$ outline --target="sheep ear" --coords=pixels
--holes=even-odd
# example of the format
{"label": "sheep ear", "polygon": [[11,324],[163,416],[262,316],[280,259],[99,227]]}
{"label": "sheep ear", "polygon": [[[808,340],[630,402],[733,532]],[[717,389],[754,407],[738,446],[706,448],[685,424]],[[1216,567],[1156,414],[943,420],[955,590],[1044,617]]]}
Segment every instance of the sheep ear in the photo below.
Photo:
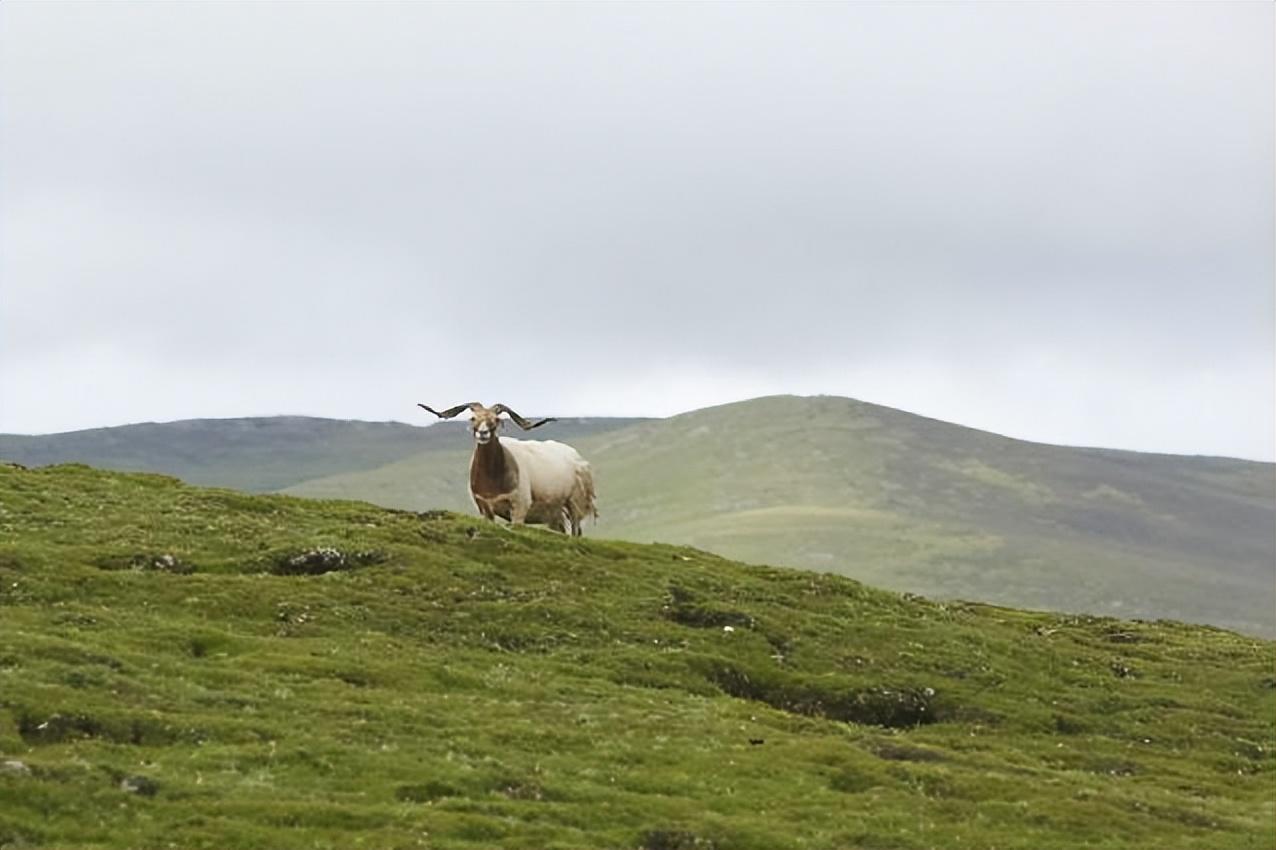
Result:
{"label": "sheep ear", "polygon": [[481,407],[480,403],[474,402],[458,405],[441,412],[421,403],[417,403],[420,407],[442,419],[450,419],[467,409],[474,410]]}
{"label": "sheep ear", "polygon": [[497,404],[491,409],[498,415],[503,412],[509,414],[510,418],[524,430],[530,430],[550,422],[557,421],[553,418],[545,418],[534,422],[530,422],[508,407],[502,404]]}

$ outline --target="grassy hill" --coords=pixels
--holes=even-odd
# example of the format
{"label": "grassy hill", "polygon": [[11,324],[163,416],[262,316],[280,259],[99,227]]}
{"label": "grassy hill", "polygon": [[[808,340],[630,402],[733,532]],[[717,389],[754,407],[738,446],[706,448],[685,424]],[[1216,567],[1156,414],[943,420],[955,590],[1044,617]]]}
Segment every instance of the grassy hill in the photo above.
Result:
{"label": "grassy hill", "polygon": [[[431,439],[418,443],[415,450],[381,466],[363,468],[339,474],[311,479],[278,489],[287,494],[327,499],[359,499],[383,506],[414,510],[443,509],[473,513],[473,504],[468,495],[468,465],[473,443],[465,421],[439,423],[427,429]],[[655,420],[598,417],[594,418],[563,418],[525,435],[514,426],[508,424],[502,435],[531,439],[554,439],[580,446],[591,445],[595,438]]]}
{"label": "grassy hill", "polygon": [[[465,427],[460,423],[442,423],[431,428],[394,422],[365,422],[291,416],[187,420],[165,423],[147,423],[46,435],[0,435],[0,458],[29,466],[74,462],[115,470],[157,472],[176,476],[192,483],[260,492],[279,490],[302,481],[379,467],[404,457],[436,447],[454,445]],[[639,419],[567,419],[558,427],[562,434],[575,437],[633,424]]]}
{"label": "grassy hill", "polygon": [[443,511],[419,516],[352,502],[325,502],[194,488],[165,477],[62,466],[29,471],[0,465],[0,847],[119,848],[639,848],[643,850],[819,848],[1268,848],[1276,841],[1276,644],[1223,631],[1168,622],[1134,622],[925,600],[876,590],[839,576],[738,564],[694,549],[563,537],[534,529],[508,530]]}
{"label": "grassy hill", "polygon": [[398,423],[351,422],[308,417],[278,417],[186,420],[166,423],[147,423],[46,435],[0,435],[0,458],[30,466],[75,462],[116,470],[160,472],[194,483],[253,491],[278,490],[303,480],[382,465],[419,450],[431,435],[429,429]]}
{"label": "grassy hill", "polygon": [[[1276,636],[1276,467],[1267,463],[1053,446],[1019,441],[845,398],[772,397],[697,411],[572,440],[595,466],[603,516],[596,533],[621,539],[688,544],[734,558],[841,573],[883,587],[948,597],[1112,615],[1177,618]],[[287,493],[365,499],[385,506],[472,511],[465,491],[469,442],[462,438],[385,466],[293,485]],[[545,438],[561,438],[552,424],[542,429]]]}

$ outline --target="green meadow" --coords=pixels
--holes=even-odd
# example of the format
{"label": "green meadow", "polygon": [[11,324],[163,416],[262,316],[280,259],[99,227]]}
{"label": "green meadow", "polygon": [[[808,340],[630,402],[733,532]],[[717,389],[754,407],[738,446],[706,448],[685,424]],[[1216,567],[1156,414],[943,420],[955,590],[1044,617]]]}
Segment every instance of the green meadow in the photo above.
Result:
{"label": "green meadow", "polygon": [[[461,515],[192,487],[171,478],[66,465],[35,469],[0,466],[0,848],[624,848],[631,850],[850,848],[1109,848],[1271,848],[1276,839],[1276,644],[1211,627],[1013,609],[878,590],[837,574],[742,564],[689,547],[563,537],[533,528],[508,529]],[[845,507],[846,522],[875,525],[871,506]],[[755,520],[782,528],[790,518],[757,504]],[[990,543],[976,534],[960,544],[977,553]]]}
{"label": "green meadow", "polygon": [[[594,533],[609,538],[690,545],[740,560],[835,572],[880,587],[941,598],[965,598],[1021,607],[1207,623],[1276,638],[1276,465],[1235,459],[1176,456],[1046,445],[1012,439],[845,398],[776,396],[580,435],[549,425],[532,433],[538,438],[569,440],[595,467],[602,517]],[[355,498],[404,509],[448,508],[472,514],[467,492],[468,437],[455,432],[435,438],[419,452],[378,467],[305,481],[286,488],[288,493],[325,498]]]}
{"label": "green meadow", "polygon": [[[683,544],[740,560],[838,573],[874,586],[936,598],[971,599],[1018,607],[1203,623],[1276,638],[1276,465],[1228,458],[1175,456],[1029,443],[846,398],[775,396],[700,410],[660,420],[565,418],[525,435],[509,424],[506,435],[566,441],[578,448],[594,465],[603,518],[591,534],[618,540]],[[411,511],[447,509],[472,515],[466,476],[471,445],[462,418],[430,427],[289,417],[142,424],[42,436],[0,435],[0,457],[30,466],[76,461],[113,470],[163,472],[194,484],[331,499],[354,499]],[[433,419],[405,399],[405,417],[422,424]]]}

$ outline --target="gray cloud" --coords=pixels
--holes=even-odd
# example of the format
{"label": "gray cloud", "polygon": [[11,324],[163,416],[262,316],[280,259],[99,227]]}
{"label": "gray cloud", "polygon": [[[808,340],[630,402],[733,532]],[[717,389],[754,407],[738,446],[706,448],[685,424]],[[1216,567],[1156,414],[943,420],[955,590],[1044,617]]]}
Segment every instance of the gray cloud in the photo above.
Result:
{"label": "gray cloud", "polygon": [[287,4],[3,4],[0,17],[0,430],[43,431],[147,419],[296,412],[359,418],[411,418],[413,401],[497,400],[548,413],[662,413],[769,392],[843,393],[1026,438],[1160,450],[1274,457],[1272,7],[1262,4]]}

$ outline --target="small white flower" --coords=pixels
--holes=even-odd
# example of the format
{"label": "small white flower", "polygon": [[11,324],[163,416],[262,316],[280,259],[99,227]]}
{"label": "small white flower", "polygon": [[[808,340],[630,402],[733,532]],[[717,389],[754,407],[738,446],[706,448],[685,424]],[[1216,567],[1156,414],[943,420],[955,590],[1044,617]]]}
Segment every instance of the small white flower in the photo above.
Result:
{"label": "small white flower", "polygon": [[728,633],[734,632],[734,627],[729,625],[725,625],[727,626],[723,626],[723,632]]}

